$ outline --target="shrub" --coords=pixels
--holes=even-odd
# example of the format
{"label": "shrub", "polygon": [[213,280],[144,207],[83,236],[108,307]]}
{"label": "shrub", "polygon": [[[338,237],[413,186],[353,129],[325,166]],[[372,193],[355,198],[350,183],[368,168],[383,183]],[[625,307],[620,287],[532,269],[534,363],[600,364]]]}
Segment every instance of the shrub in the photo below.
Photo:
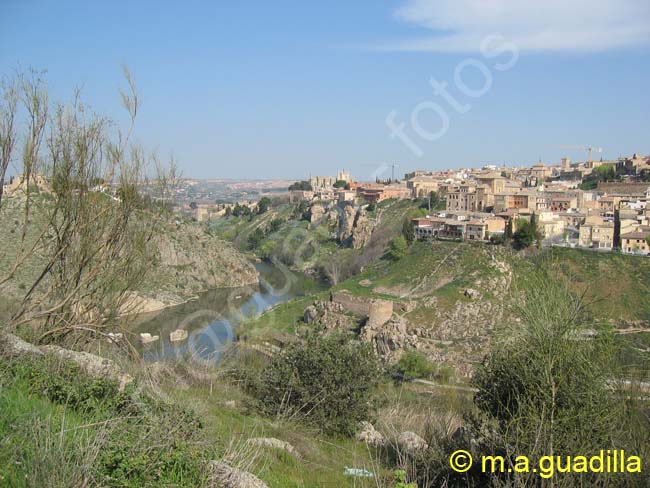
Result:
{"label": "shrub", "polygon": [[403,258],[406,254],[408,247],[406,239],[401,235],[399,235],[392,240],[387,253],[388,258],[394,261],[397,261]]}
{"label": "shrub", "polygon": [[350,341],[342,333],[326,336],[311,335],[304,344],[293,344],[281,354],[276,356],[262,373],[254,392],[264,412],[271,415],[300,415],[326,432],[351,434],[355,431],[360,421],[367,420],[372,413],[374,394],[380,378],[380,367],[377,357],[368,345]]}
{"label": "shrub", "polygon": [[428,360],[428,359],[422,352],[411,350],[402,355],[397,364],[397,369],[400,375],[401,376],[407,379],[420,378],[428,378],[436,372],[436,365]]}
{"label": "shrub", "polygon": [[[567,284],[554,279],[548,274],[539,271],[521,280],[516,309],[522,323],[509,334],[510,340],[496,346],[476,373],[473,382],[479,391],[475,394],[475,404],[485,416],[484,428],[494,428],[495,436],[486,450],[505,449],[508,456],[523,454],[532,459],[551,453],[596,452],[604,447],[615,448],[620,437],[621,407],[607,384],[616,377],[611,363],[612,352],[607,335],[588,341],[579,334],[585,320],[582,300],[571,292]],[[515,484],[525,484],[526,479],[517,479]]]}
{"label": "shrub", "polygon": [[248,240],[249,247],[253,250],[257,249],[265,237],[265,233],[262,229],[258,227],[249,235]]}

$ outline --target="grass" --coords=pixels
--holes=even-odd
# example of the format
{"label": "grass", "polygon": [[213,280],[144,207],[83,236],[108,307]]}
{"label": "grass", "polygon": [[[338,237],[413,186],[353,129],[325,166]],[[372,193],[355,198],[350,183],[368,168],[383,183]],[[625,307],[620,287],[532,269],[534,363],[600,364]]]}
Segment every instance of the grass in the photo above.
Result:
{"label": "grass", "polygon": [[[369,487],[386,486],[392,475],[390,470],[379,465],[382,454],[351,438],[326,436],[296,418],[269,418],[258,415],[251,409],[252,402],[239,388],[216,371],[208,377],[180,370],[185,386],[181,387],[165,366],[154,391],[143,381],[136,390],[123,395],[117,393],[112,383],[87,377],[74,366],[51,358],[32,360],[11,360],[1,358],[0,420],[0,486],[43,486],[62,487],[88,485],[95,486],[207,486],[207,462],[212,459],[221,459],[257,475],[271,487]],[[296,458],[282,450],[253,446],[245,441],[253,437],[274,437],[291,443],[301,455]],[[377,479],[352,478],[345,475],[344,467],[366,469],[376,474]],[[388,399],[394,387],[386,386],[383,396]]]}
{"label": "grass", "polygon": [[128,393],[119,393],[115,382],[87,377],[75,365],[53,358],[2,359],[0,401],[1,416],[0,421],[0,479],[4,486],[48,486],[57,487],[80,486],[201,486],[205,476],[201,461],[210,456],[211,450],[200,445],[196,429],[200,422],[174,406],[161,403],[150,396],[140,395],[137,402]]}
{"label": "grass", "polygon": [[[546,251],[531,262],[553,268],[557,273],[572,282],[577,292],[583,293],[590,304],[590,310],[596,320],[611,321],[621,324],[637,321],[650,321],[650,260],[644,257],[612,253],[599,253],[580,250],[559,248]],[[521,271],[524,272],[531,263],[521,262]]]}

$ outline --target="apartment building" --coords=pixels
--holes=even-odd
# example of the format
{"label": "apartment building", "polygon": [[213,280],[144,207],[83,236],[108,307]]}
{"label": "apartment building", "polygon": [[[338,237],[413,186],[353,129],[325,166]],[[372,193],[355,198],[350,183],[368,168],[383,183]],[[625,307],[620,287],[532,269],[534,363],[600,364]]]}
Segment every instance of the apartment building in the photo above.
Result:
{"label": "apartment building", "polygon": [[625,233],[621,235],[621,248],[623,252],[638,254],[650,255],[650,227],[645,226],[634,232]]}
{"label": "apartment building", "polygon": [[594,215],[587,217],[584,224],[580,227],[579,232],[578,245],[581,247],[605,250],[609,250],[613,249],[614,241],[614,221],[605,220],[602,216]]}
{"label": "apartment building", "polygon": [[445,195],[446,203],[446,210],[454,212],[481,212],[494,205],[494,195],[491,193],[490,188],[484,185],[476,186],[473,184],[461,184],[447,190]]}
{"label": "apartment building", "polygon": [[439,188],[440,180],[432,176],[427,176],[424,175],[420,176],[415,176],[407,181],[407,187],[411,190],[413,198],[422,198],[428,196],[432,192],[438,192]]}
{"label": "apartment building", "polygon": [[488,240],[490,236],[502,234],[505,232],[505,220],[497,217],[490,217],[476,216],[485,214],[457,214],[453,215],[445,213],[438,216],[412,219],[412,221],[417,239],[423,240],[432,239],[457,239],[481,241]]}

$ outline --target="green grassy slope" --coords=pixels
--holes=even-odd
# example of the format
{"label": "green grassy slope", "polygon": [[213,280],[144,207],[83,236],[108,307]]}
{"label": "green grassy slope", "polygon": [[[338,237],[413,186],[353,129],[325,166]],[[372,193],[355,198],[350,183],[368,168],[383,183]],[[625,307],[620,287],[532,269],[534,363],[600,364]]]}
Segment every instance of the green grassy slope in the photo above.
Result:
{"label": "green grassy slope", "polygon": [[[577,294],[583,294],[593,326],[622,329],[629,327],[648,327],[650,320],[650,258],[565,249],[547,249],[526,256],[500,246],[478,243],[420,242],[413,245],[406,256],[397,262],[381,259],[369,265],[360,273],[338,284],[334,289],[369,299],[376,298],[395,301],[397,313],[407,319],[409,335],[423,329],[420,340],[424,351],[438,362],[461,370],[463,376],[467,375],[487,350],[494,332],[511,322],[510,302],[515,284],[536,266],[549,267],[560,279],[566,279]],[[329,292],[310,297],[304,297],[273,309],[247,325],[251,336],[261,337],[307,331],[310,327],[303,322],[303,310],[316,299],[329,299]],[[647,363],[648,349],[643,333],[627,336],[619,341],[625,348],[625,363],[640,365]],[[468,289],[478,290],[480,298],[468,298],[464,292]]]}
{"label": "green grassy slope", "polygon": [[[155,394],[166,399],[161,401],[146,393],[146,386],[131,400],[128,395],[117,394],[114,383],[89,378],[72,365],[50,358],[35,360],[12,360],[0,358],[0,412],[0,486],[41,486],[64,487],[86,484],[93,486],[207,486],[207,463],[212,459],[223,459],[259,476],[271,487],[365,487],[384,486],[391,473],[379,466],[379,454],[350,438],[327,437],[296,419],[271,419],[259,416],[247,408],[248,398],[237,387],[226,382],[196,381],[182,389],[165,374]],[[299,453],[298,458],[278,449],[251,446],[246,440],[254,437],[274,437],[291,443]],[[345,466],[370,470],[377,475],[378,480],[351,478],[344,473]]]}

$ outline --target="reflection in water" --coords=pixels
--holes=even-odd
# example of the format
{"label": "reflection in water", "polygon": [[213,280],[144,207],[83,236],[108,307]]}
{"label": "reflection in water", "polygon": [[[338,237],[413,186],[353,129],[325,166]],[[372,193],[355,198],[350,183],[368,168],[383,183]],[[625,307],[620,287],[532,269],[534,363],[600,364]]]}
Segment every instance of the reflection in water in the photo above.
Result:
{"label": "reflection in water", "polygon": [[[141,347],[145,361],[153,361],[186,358],[191,357],[194,361],[214,363],[236,338],[236,330],[242,321],[257,315],[279,303],[285,302],[304,293],[303,283],[281,265],[261,263],[256,265],[260,276],[260,286],[214,290],[204,293],[196,300],[165,310],[142,322],[133,329],[137,334],[146,332],[160,336],[160,340],[148,346]],[[169,337],[170,333],[178,329],[188,330],[188,339],[180,342],[170,342]]]}

